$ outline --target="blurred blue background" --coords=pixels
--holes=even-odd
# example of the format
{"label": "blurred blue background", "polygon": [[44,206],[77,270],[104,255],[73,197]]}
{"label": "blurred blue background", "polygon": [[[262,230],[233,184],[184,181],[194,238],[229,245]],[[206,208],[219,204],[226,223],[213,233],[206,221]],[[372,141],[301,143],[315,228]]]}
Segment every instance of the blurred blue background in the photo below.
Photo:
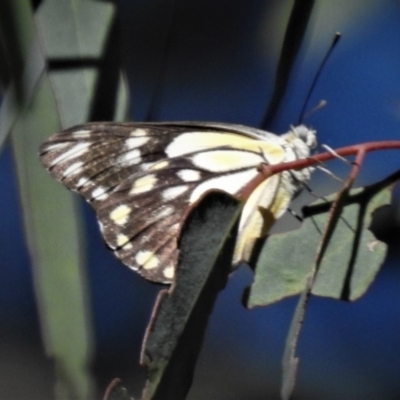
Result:
{"label": "blurred blue background", "polygon": [[[177,1],[170,50],[165,62],[162,53],[171,13],[171,1],[118,1],[122,50],[131,92],[131,118],[140,121],[146,118],[156,87],[157,77],[162,67],[164,79],[156,120],[198,120],[221,121],[260,126],[271,94],[275,68],[291,2],[287,1]],[[400,4],[391,0],[342,1],[316,2],[304,43],[295,64],[286,95],[270,130],[281,134],[298,120],[309,87],[336,31],[342,32],[342,39],[329,60],[311,97],[309,108],[325,98],[327,107],[308,118],[307,123],[318,131],[319,142],[334,148],[361,142],[390,139],[400,141]],[[395,246],[373,286],[362,299],[352,304],[312,297],[308,308],[298,350],[300,363],[295,399],[400,399],[400,277],[398,253]],[[252,274],[245,266],[232,275],[227,288],[220,296],[211,320],[189,399],[226,400],[279,398],[280,360],[296,299],[288,299],[270,307],[247,311],[241,304],[242,290],[252,282]],[[0,204],[3,211],[0,228],[0,353],[7,362],[0,362],[0,375],[9,382],[11,392],[2,394],[5,399],[20,392],[21,383],[29,389],[31,398],[52,399],[52,369],[42,352],[29,260],[25,245],[11,155],[8,147],[0,157]],[[94,368],[102,392],[111,379],[119,376],[135,395],[139,395],[145,374],[138,366],[141,341],[158,288],[138,277],[113,258],[102,243],[94,216],[88,206],[82,203],[88,238],[89,276],[97,355]],[[375,182],[400,167],[399,151],[388,151],[369,155],[357,183],[362,185]],[[332,186],[332,179],[319,172],[311,186],[319,193],[326,193]],[[344,178],[348,167],[338,161],[328,166]],[[391,220],[398,218],[394,209]]]}

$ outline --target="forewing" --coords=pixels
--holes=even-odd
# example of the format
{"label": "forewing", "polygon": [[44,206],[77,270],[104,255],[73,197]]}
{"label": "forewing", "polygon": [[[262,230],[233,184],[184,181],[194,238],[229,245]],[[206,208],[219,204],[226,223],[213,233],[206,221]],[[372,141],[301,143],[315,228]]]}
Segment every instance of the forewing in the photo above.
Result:
{"label": "forewing", "polygon": [[130,124],[104,124],[87,124],[71,128],[51,137],[41,146],[40,155],[43,163],[52,175],[70,189],[78,192],[84,196],[87,201],[94,202],[101,200],[125,179],[165,156],[164,149],[166,144],[173,139],[174,135],[179,134],[179,129],[170,132],[158,126],[150,129]]}

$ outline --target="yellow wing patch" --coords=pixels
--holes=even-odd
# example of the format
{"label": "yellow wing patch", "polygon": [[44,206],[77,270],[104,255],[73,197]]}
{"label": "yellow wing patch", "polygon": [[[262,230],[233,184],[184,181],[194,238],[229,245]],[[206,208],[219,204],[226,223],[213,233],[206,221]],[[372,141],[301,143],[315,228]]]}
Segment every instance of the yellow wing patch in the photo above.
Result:
{"label": "yellow wing patch", "polygon": [[110,213],[109,217],[115,224],[120,225],[124,225],[127,221],[132,210],[131,207],[128,206],[124,204],[118,206]]}
{"label": "yellow wing patch", "polygon": [[134,194],[138,194],[146,192],[152,189],[157,181],[157,179],[155,175],[151,174],[150,175],[146,175],[141,178],[137,179],[132,186],[132,188],[129,194],[134,195]]}

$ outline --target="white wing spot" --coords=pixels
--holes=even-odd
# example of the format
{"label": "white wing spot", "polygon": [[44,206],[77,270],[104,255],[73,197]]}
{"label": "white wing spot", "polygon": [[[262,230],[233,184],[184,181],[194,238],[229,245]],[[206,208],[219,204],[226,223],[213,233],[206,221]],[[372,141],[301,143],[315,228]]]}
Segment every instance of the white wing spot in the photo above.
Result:
{"label": "white wing spot", "polygon": [[155,163],[153,162],[148,162],[144,163],[141,163],[140,166],[137,167],[141,169],[139,170],[146,171],[150,170]]}
{"label": "white wing spot", "polygon": [[146,129],[140,128],[138,128],[130,132],[130,136],[134,137],[137,136],[141,137],[142,136],[146,136],[148,133]]}
{"label": "white wing spot", "polygon": [[86,184],[89,180],[89,178],[85,177],[81,177],[77,183],[77,187],[79,188]]}
{"label": "white wing spot", "polygon": [[175,274],[175,268],[173,266],[169,266],[165,268],[164,267],[163,274],[167,279],[173,279]]}
{"label": "white wing spot", "polygon": [[101,232],[103,233],[104,231],[104,226],[102,222],[98,221],[98,224]]}
{"label": "white wing spot", "polygon": [[160,262],[158,258],[156,257],[154,252],[141,250],[137,254],[135,258],[136,262],[140,265],[145,269],[147,270],[156,268],[159,264]]}
{"label": "white wing spot", "polygon": [[181,185],[179,186],[173,187],[165,189],[162,193],[162,196],[165,201],[173,200],[182,194],[187,191],[188,187],[187,185]]}
{"label": "white wing spot", "polygon": [[149,258],[150,258],[155,254],[153,253],[154,252],[141,250],[136,254],[135,259],[138,264],[141,265],[145,264]]}
{"label": "white wing spot", "polygon": [[109,194],[107,192],[107,188],[102,186],[100,186],[98,187],[92,191],[91,195],[92,199],[99,200],[104,200],[109,197]]}
{"label": "white wing spot", "polygon": [[136,149],[134,149],[122,155],[118,158],[118,162],[122,164],[127,164],[129,165],[136,164],[140,163],[141,159],[140,154],[141,156],[140,150]]}
{"label": "white wing spot", "polygon": [[110,219],[115,223],[118,225],[123,225],[127,222],[129,215],[132,211],[131,207],[128,206],[124,204],[122,204],[115,208],[109,215]]}
{"label": "white wing spot", "polygon": [[68,142],[65,142],[61,143],[47,144],[46,150],[45,150],[46,152],[53,151],[59,149],[60,149],[69,145],[69,143]]}
{"label": "white wing spot", "polygon": [[85,142],[83,143],[79,143],[74,146],[64,153],[61,154],[52,161],[51,166],[53,166],[57,164],[62,161],[64,161],[78,157],[82,155],[87,152],[91,144],[90,142]]}
{"label": "white wing spot", "polygon": [[88,138],[90,137],[92,132],[89,130],[79,130],[71,133],[75,137],[84,138]]}
{"label": "white wing spot", "polygon": [[67,168],[65,170],[63,174],[63,177],[65,177],[69,175],[74,175],[78,173],[82,170],[83,162],[79,161],[72,164]]}
{"label": "white wing spot", "polygon": [[147,270],[152,269],[153,269],[159,266],[160,262],[160,261],[157,257],[153,255],[143,266],[143,268]]}
{"label": "white wing spot", "polygon": [[138,194],[146,192],[152,189],[155,185],[157,181],[156,175],[150,174],[136,180],[132,186],[132,188],[129,193],[130,194]]}
{"label": "white wing spot", "polygon": [[129,237],[123,234],[118,234],[117,239],[117,246],[119,247],[123,247],[124,250],[128,250],[132,248],[132,243],[130,243],[130,241]]}
{"label": "white wing spot", "polygon": [[169,161],[167,160],[163,160],[159,162],[157,162],[152,164],[149,169],[153,170],[157,170],[165,168],[169,165]]}
{"label": "white wing spot", "polygon": [[199,171],[188,169],[183,169],[177,172],[178,177],[182,179],[183,181],[188,182],[197,181],[201,179],[201,175]]}
{"label": "white wing spot", "polygon": [[174,208],[169,206],[164,206],[160,212],[157,216],[157,218],[164,218],[169,216],[174,213]]}
{"label": "white wing spot", "polygon": [[148,142],[151,139],[147,136],[142,136],[138,137],[131,137],[126,140],[124,145],[126,149],[130,150],[141,146]]}

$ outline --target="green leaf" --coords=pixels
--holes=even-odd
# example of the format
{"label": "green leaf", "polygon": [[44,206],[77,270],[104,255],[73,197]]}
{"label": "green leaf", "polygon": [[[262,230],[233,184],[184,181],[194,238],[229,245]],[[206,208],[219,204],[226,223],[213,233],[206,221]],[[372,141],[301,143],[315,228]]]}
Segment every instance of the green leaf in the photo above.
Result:
{"label": "green leaf", "polygon": [[[391,198],[391,188],[382,188],[381,183],[365,188],[352,190],[343,209],[331,236],[323,258],[319,266],[311,294],[339,299],[356,300],[364,294],[373,281],[386,255],[387,246],[376,238],[369,228],[375,211],[380,207],[390,204]],[[300,229],[288,233],[273,235],[268,239],[262,250],[256,267],[255,280],[249,291],[248,306],[268,305],[286,297],[302,293],[306,286],[308,278],[314,273],[316,256],[320,245],[321,235],[326,226],[330,208],[334,199],[334,195],[326,197],[326,201],[319,200],[303,209],[305,218]]]}
{"label": "green leaf", "polygon": [[276,76],[274,82],[273,92],[266,112],[261,125],[262,129],[267,129],[276,116],[278,110],[286,91],[292,70],[295,64],[296,58],[301,48],[312,13],[315,1],[313,0],[303,0],[301,1],[295,1],[293,5],[283,41],[282,48],[276,72]]}
{"label": "green leaf", "polygon": [[[85,244],[76,210],[75,197],[64,188],[53,181],[40,164],[37,153],[40,143],[51,134],[60,130],[61,124],[77,124],[100,113],[104,118],[124,117],[127,107],[127,92],[121,89],[121,77],[114,38],[114,5],[92,1],[75,1],[47,1],[42,3],[37,12],[37,28],[40,33],[40,41],[35,34],[36,30],[32,29],[30,35],[23,36],[28,42],[22,43],[19,53],[29,52],[22,57],[25,62],[24,72],[20,82],[12,82],[1,108],[0,143],[12,129],[13,146],[19,185],[25,231],[34,274],[35,285],[46,352],[54,361],[56,373],[56,399],[85,399],[94,398],[94,386],[89,369],[92,359],[93,345],[91,329],[91,317],[87,305],[88,286],[85,278],[83,249]],[[23,16],[16,16],[14,21],[24,21],[24,25],[34,27],[35,23],[29,1],[18,0],[20,7],[15,8]],[[51,70],[49,79],[44,62],[48,60]],[[39,44],[44,45],[44,50],[50,54],[43,55]],[[92,63],[89,67],[86,63],[87,59]]]}
{"label": "green leaf", "polygon": [[240,212],[240,208],[234,200],[220,193],[214,193],[207,196],[192,213],[186,223],[180,246],[180,257],[176,282],[172,286],[170,291],[165,290],[160,293],[144,345],[142,360],[148,367],[149,379],[142,399],[176,400],[185,399],[191,384],[195,365],[203,339],[207,321],[218,293],[224,287],[231,268],[232,253],[234,248],[236,227]]}
{"label": "green leaf", "polygon": [[54,360],[57,374],[57,399],[88,399],[93,393],[93,386],[88,369],[92,353],[92,345],[89,314],[86,306],[87,286],[84,278],[80,234],[81,229],[75,217],[75,201],[72,195],[51,182],[49,177],[39,162],[36,150],[44,137],[58,128],[59,124],[51,88],[47,79],[43,78],[37,88],[31,107],[19,118],[12,131],[13,146],[16,163],[25,229],[33,269],[42,329],[47,354]]}
{"label": "green leaf", "polygon": [[[40,50],[40,44],[36,35],[34,22],[29,2],[25,0],[8,0],[0,3],[0,42],[2,42],[2,56],[6,62],[8,68],[11,72],[0,70],[2,74],[1,79],[7,83],[7,87],[0,110],[0,149],[2,149],[6,139],[10,133],[13,126],[20,115],[28,106],[32,101],[37,85],[45,71],[45,60]],[[10,78],[14,79],[8,82]]]}
{"label": "green leaf", "polygon": [[98,119],[105,120],[125,119],[127,112],[127,90],[121,75],[118,53],[119,45],[114,31],[115,25],[115,7],[109,3],[85,0],[87,1],[48,1],[43,3],[37,13],[38,30],[44,52],[47,57],[49,65],[49,78],[55,94],[63,128]]}
{"label": "green leaf", "polygon": [[2,89],[8,87],[9,84],[13,83],[20,95],[23,88],[21,80],[21,75],[25,67],[32,40],[35,35],[35,24],[31,17],[31,6],[29,0],[1,0],[0,5],[0,81]]}

